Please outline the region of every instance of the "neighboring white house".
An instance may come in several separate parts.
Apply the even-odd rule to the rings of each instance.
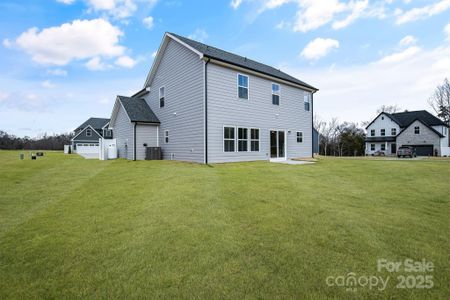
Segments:
[[[119,157],[133,160],[146,158],[146,147],[161,147],[163,159],[168,159],[206,163],[212,163],[263,160],[282,160],[299,157],[311,157],[313,152],[313,94],[318,90],[310,85],[276,69],[249,59],[192,40],[172,33],[166,32],[147,78],[143,89],[131,97],[118,96],[112,112],[109,128],[114,130]]]
[[[112,130],[108,129],[110,119],[102,118],[90,118],[87,120],[74,130],[75,134],[71,141],[72,145],[71,146],[74,153],[90,155],[94,156],[99,154],[99,139],[103,138],[107,139],[111,139],[113,136]]]
[[[448,125],[441,120],[425,110],[419,111],[407,111],[400,113],[393,113],[391,114],[383,112],[378,115],[366,128],[367,132],[366,141],[366,154],[371,155],[378,151],[382,152],[386,155],[395,155],[398,147],[406,145],[414,147],[418,156],[449,155],[449,140]]]

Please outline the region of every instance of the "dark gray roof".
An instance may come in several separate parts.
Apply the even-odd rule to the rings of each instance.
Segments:
[[[231,64],[237,66],[252,70],[263,74],[271,76],[294,83],[317,91],[318,89],[310,85],[275,68],[235,54],[198,42],[176,34],[168,32],[172,35],[201,53],[205,56],[214,59]]]
[[[365,140],[367,142],[395,142],[396,138],[395,136],[381,136],[379,137],[366,137]]]
[[[140,98],[127,97],[123,96],[118,96],[118,98],[125,110],[131,121],[131,122],[154,123],[160,123],[159,119],[158,119],[145,100]]]
[[[92,117],[90,118],[74,130],[76,131],[81,130],[88,126],[89,125],[96,130],[101,130],[110,120],[111,119],[103,118],[98,118]]]
[[[440,125],[447,126],[444,122],[427,111],[425,110],[419,110],[421,111],[416,111],[404,112],[400,113],[386,114],[389,116],[402,127],[406,127],[416,120],[420,120],[421,121],[425,124],[429,126],[435,126]]]

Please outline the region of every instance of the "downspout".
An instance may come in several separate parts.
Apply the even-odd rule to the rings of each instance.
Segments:
[[[312,92],[311,95],[311,112],[312,128],[312,149],[311,147],[312,152],[311,157],[314,158],[314,119],[313,100],[314,92]],[[319,138],[318,136],[317,139]]]
[[[133,161],[136,161],[136,143],[137,145],[136,140],[136,130],[137,124],[135,121],[134,126],[134,154]]]
[[[205,126],[204,130],[205,134],[205,148],[204,152],[205,160],[205,164],[208,164],[208,120],[207,115],[208,117],[207,95],[208,97],[207,90],[207,68],[209,61],[210,63],[210,58],[206,58],[204,66],[205,66],[204,71],[204,98],[205,112],[204,110],[205,116],[204,114],[205,123],[204,121]]]

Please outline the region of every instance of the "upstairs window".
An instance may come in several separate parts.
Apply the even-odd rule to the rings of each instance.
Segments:
[[[235,152],[235,127],[224,127],[224,152]]]
[[[165,105],[165,88],[164,86],[159,88],[159,104],[160,108],[164,107]]]
[[[112,131],[110,130],[105,130],[105,136],[107,137],[111,137],[112,135]]]
[[[165,130],[165,136],[164,134],[165,143],[169,143],[169,130]]]
[[[414,128],[414,133],[416,134],[420,134],[420,128],[421,127],[417,126],[415,127]]]
[[[375,136],[375,129],[371,129],[371,136]]]
[[[310,111],[310,93],[308,93],[304,95],[304,107],[305,111]]]
[[[275,105],[279,105],[280,97],[280,86],[278,84],[272,83],[272,104]]]
[[[297,143],[302,143],[303,141],[303,133],[301,132],[297,132]]]
[[[396,135],[396,128],[392,128],[391,131],[391,135],[394,136]]]
[[[240,152],[244,152],[248,151],[248,129],[246,128],[238,128],[238,151]]]
[[[92,135],[92,130],[90,129],[86,129],[86,135],[87,137],[91,137]]]
[[[249,98],[249,77],[245,75],[239,74],[238,75],[238,98],[248,100]]]
[[[380,135],[383,136],[385,136],[385,129],[381,129],[380,131]]]
[[[250,134],[251,140],[251,151],[257,152],[258,150],[259,152],[259,129],[250,129],[251,131],[251,136]]]

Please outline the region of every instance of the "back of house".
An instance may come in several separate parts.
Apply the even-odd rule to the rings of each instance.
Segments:
[[[172,33],[166,33],[147,78],[143,89],[131,97],[118,96],[111,117],[110,127],[114,132],[120,157],[131,159],[145,159],[148,147],[161,147],[163,159],[168,159],[206,163],[264,160],[282,160],[300,157],[311,157],[313,152],[312,139],[313,94],[317,89],[279,70],[246,58],[186,38]]]

